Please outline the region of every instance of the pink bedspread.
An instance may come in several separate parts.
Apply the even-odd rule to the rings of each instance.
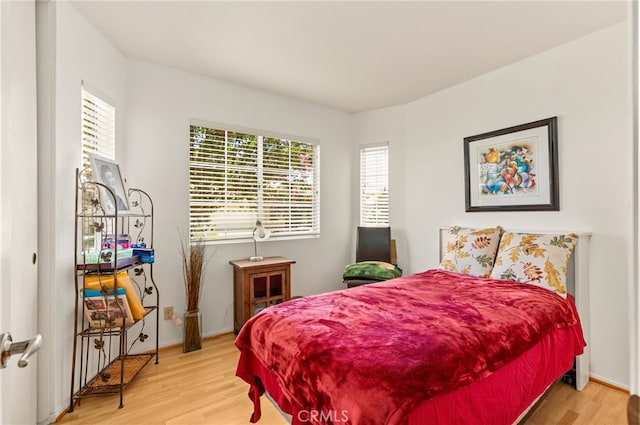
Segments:
[[[251,384],[250,395],[255,404],[254,421],[258,421],[260,412],[259,397],[265,390],[256,369],[265,368],[275,377],[285,399],[283,409],[294,415],[294,423],[301,419],[300,412],[307,412],[305,419],[314,419],[316,423],[397,424],[405,422],[410,411],[421,403],[439,394],[445,394],[485,378],[526,351],[555,329],[573,327],[578,321],[574,305],[547,290],[531,285],[477,278],[440,270],[432,270],[389,281],[295,300],[269,308],[248,321],[235,341],[241,352],[237,375]],[[314,418],[308,412],[317,412]]]

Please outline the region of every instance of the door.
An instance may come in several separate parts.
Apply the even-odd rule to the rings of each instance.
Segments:
[[[15,342],[32,338],[37,332],[37,269],[35,256],[37,251],[37,165],[35,25],[35,1],[0,1],[0,51],[1,55],[0,72],[0,332],[9,332]],[[28,367],[18,368],[18,356],[13,355],[7,368],[0,370],[0,424],[35,424],[37,404],[37,355],[30,358]]]

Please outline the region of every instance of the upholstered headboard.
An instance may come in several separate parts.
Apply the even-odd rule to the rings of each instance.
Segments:
[[[505,231],[510,232],[554,235],[572,233],[576,234],[579,238],[570,260],[567,270],[567,291],[574,296],[582,325],[585,338],[589,344],[589,250],[591,233],[587,232],[555,231],[526,230],[514,229],[505,229]],[[589,380],[589,345],[587,345],[584,354],[576,358],[576,388],[581,391]],[[450,227],[442,227],[438,229],[439,235],[439,259],[442,259],[448,244],[456,237],[449,232]]]

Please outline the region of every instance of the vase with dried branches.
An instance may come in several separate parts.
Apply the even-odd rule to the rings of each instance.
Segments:
[[[181,245],[181,252],[183,263],[184,280],[186,295],[186,311],[184,315],[183,329],[184,329],[183,351],[187,352],[202,349],[202,324],[201,313],[199,309],[199,304],[204,275],[204,269],[206,264],[205,249],[204,243],[200,240],[189,243],[184,241]]]

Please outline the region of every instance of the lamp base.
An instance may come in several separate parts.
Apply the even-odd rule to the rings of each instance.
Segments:
[[[259,262],[264,260],[264,257],[262,256],[251,256],[250,258],[249,256],[249,261],[255,262]]]

